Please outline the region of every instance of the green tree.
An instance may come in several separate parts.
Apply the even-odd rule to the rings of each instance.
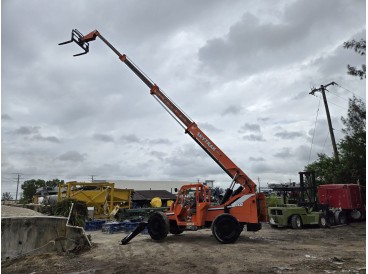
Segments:
[[[3,192],[2,195],[2,201],[6,202],[5,201],[13,200],[13,196],[9,193],[11,192]]]
[[[47,181],[40,179],[34,179],[26,181],[21,185],[21,187],[23,191],[23,196],[21,200],[22,203],[28,203],[32,201],[32,197],[36,194],[38,188],[44,187],[51,188],[58,186],[58,184],[64,184],[64,180],[55,179]]]
[[[347,118],[341,117],[342,121],[345,127],[342,131],[345,135],[340,141],[338,145],[338,152],[340,156],[340,160],[338,163],[334,157],[330,157],[325,154],[318,154],[318,159],[311,164],[306,166],[305,169],[309,171],[315,170],[316,174],[316,179],[319,184],[334,183],[354,183],[359,181],[360,184],[365,185],[366,181],[365,177],[366,171],[366,114],[365,105],[363,101],[354,97],[349,100],[349,108]]]
[[[30,180],[28,180],[24,182],[21,186],[21,187],[23,191],[23,196],[21,200],[22,203],[28,203],[32,201],[32,198],[35,194],[38,188],[45,186],[46,181],[39,179],[36,180],[34,179]]]
[[[46,181],[45,186],[50,188],[54,188],[58,186],[60,184],[64,184],[64,180],[54,179],[52,180]]]
[[[361,100],[354,97],[349,100],[349,110],[347,118],[342,118],[342,121],[345,127],[343,130],[345,137],[339,142],[339,151],[340,157],[344,165],[344,175],[345,179],[351,182],[358,182],[365,186],[366,180],[365,176],[366,174],[366,108],[365,103]]]
[[[344,48],[349,49],[354,49],[354,51],[363,56],[365,56],[366,52],[366,41],[365,39],[361,39],[360,41],[351,40],[351,41],[344,42]],[[366,65],[364,64],[362,64],[361,69],[359,69],[353,66],[347,65],[348,73],[350,75],[356,76],[360,77],[360,79],[366,78]]]
[[[319,154],[318,155],[318,159],[314,162],[310,164],[305,167],[305,170],[310,171],[315,171],[317,184],[339,183],[341,179],[342,175],[341,168],[341,161],[339,162],[336,161],[335,157],[330,157],[323,153]]]

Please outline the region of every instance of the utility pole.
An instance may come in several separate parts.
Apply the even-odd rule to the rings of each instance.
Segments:
[[[93,184],[94,180],[94,176],[98,176],[96,175],[88,175],[91,176],[91,181]]]
[[[18,191],[20,179],[20,174],[17,174],[17,178],[14,178],[17,180],[17,184],[16,193],[15,202],[17,202],[18,198]]]
[[[314,95],[315,92],[320,91],[322,94],[323,99],[325,107],[327,118],[329,129],[330,135],[334,153],[335,160],[338,162],[339,162],[339,158],[337,148],[333,130],[332,125],[329,109],[325,92],[327,87],[331,85],[337,85],[337,83],[333,82],[330,83],[326,85],[321,85],[320,88],[317,89],[317,88],[312,89],[310,93],[308,94]]]

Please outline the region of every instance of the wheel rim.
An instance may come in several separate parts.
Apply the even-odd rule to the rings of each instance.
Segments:
[[[300,217],[297,217],[296,220],[297,227],[301,227],[301,222]]]
[[[325,227],[327,223],[326,219],[323,217],[321,217],[321,221],[320,219],[321,225],[323,227]]]

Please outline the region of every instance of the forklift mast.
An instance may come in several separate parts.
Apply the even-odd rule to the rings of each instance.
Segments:
[[[273,191],[279,191],[284,194],[288,192],[292,192],[297,193],[297,202],[296,200],[298,206],[308,207],[312,207],[316,210],[318,208],[317,195],[317,190],[315,176],[315,171],[304,171],[299,173],[299,187],[295,186],[283,186],[271,187]],[[286,197],[287,196],[283,195],[283,203],[286,204]]]

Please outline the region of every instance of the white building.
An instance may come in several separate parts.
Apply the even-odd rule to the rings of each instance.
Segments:
[[[142,190],[166,190],[170,192],[171,193],[176,194],[175,187],[178,191],[179,190],[181,186],[189,184],[197,183],[198,182],[188,181],[160,181],[138,180],[116,180],[110,179],[112,180],[95,180],[92,182],[106,182],[115,183],[115,188],[127,189]],[[210,180],[206,180],[204,183],[208,186],[212,188],[213,188],[213,182],[215,181]]]

